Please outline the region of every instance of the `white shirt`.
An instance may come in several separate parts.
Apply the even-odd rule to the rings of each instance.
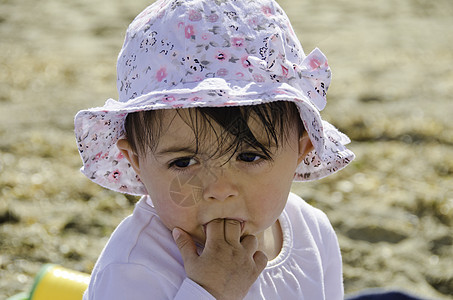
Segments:
[[[172,237],[171,232],[161,221],[151,203],[150,199],[145,196],[137,204],[132,215],[128,217],[117,227],[100,256],[93,270],[88,290],[84,293],[84,300],[117,299],[182,299],[186,300],[197,299],[215,299],[205,290],[186,276],[181,255]],[[279,219],[283,234],[283,248],[275,259],[271,260],[250,289],[245,299],[295,299],[322,300],[343,299],[342,264],[337,238],[329,221],[324,213],[308,204],[295,194],[290,193],[285,209]]]

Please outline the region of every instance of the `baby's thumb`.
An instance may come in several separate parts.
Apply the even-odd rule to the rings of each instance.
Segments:
[[[182,256],[184,263],[186,263],[196,257],[198,257],[197,250],[196,246],[190,235],[188,234],[184,231],[178,228],[174,228],[172,232],[172,235],[175,242]]]
[[[255,262],[258,273],[260,274],[264,269],[267,265],[268,259],[265,253],[261,251],[256,251],[253,257],[253,258]]]

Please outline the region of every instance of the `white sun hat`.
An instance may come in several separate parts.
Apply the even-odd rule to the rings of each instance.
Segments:
[[[322,178],[343,168],[354,159],[354,154],[344,146],[350,142],[349,138],[327,122],[321,119],[320,112],[326,105],[326,93],[332,76],[325,55],[317,48],[306,56],[292,28],[288,18],[280,6],[273,0],[216,0],[212,1],[194,0],[160,0],[148,7],[136,17],[129,27],[117,63],[119,101],[108,99],[104,106],[80,111],[75,118],[75,132],[79,151],[83,161],[82,172],[95,183],[112,190],[135,195],[144,195],[147,191],[138,176],[116,146],[118,140],[125,137],[124,123],[128,113],[149,110],[202,107],[214,107],[254,105],[277,101],[290,101],[296,104],[302,121],[315,148],[298,167],[294,176],[294,181],[306,181]]]

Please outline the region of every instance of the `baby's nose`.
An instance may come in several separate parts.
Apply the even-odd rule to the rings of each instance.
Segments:
[[[203,198],[206,200],[216,200],[223,201],[231,197],[234,197],[238,195],[238,187],[232,171],[228,166],[224,165],[225,166],[218,166],[209,168],[205,174],[204,179],[204,183]]]

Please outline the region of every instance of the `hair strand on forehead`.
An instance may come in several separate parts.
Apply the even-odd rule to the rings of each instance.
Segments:
[[[273,146],[278,147],[285,143],[291,130],[298,129],[298,136],[302,136],[304,129],[295,103],[284,101],[277,101],[258,105],[223,107],[204,107],[180,109],[176,109],[173,118],[179,115],[192,129],[195,137],[194,144],[197,153],[209,134],[214,133],[215,143],[214,150],[211,155],[222,156],[228,153],[231,157],[243,147],[247,146],[261,152],[266,158],[271,159],[269,148]],[[159,139],[165,132],[163,121],[162,110],[151,110],[132,113],[127,116],[125,123],[126,136],[133,150],[137,153],[143,155],[149,151],[153,152],[159,143]],[[256,137],[249,126],[251,121],[256,122],[264,129],[264,139]]]

